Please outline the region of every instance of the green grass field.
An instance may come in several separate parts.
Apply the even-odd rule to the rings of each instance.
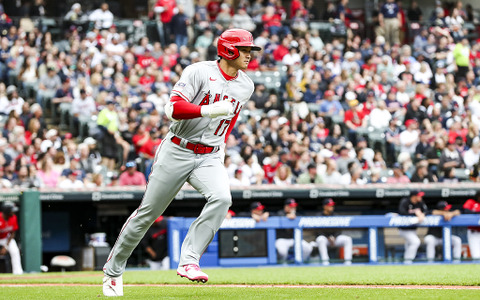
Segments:
[[[177,276],[175,271],[127,271],[124,275],[124,299],[303,299],[457,299],[480,299],[480,289],[471,289],[472,286],[480,288],[480,264],[460,264],[458,265],[427,265],[359,266],[303,267],[224,268],[204,269],[209,275],[209,282],[205,284],[192,283]],[[101,288],[102,272],[67,272],[65,273],[41,273],[16,276],[9,274],[0,274],[0,299],[83,299],[104,298]],[[433,286],[464,286],[467,288],[449,289]],[[405,287],[408,285],[423,285],[424,287]],[[320,287],[316,285],[331,285],[336,287]],[[361,287],[351,287],[354,285],[366,285]]]

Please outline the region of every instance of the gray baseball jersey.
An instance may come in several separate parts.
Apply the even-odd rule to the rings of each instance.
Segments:
[[[222,161],[222,157],[218,151],[198,155],[186,147],[187,142],[195,144],[199,143],[209,146],[217,147],[223,144],[231,121],[242,108],[253,92],[254,86],[250,78],[244,72],[239,70],[237,77],[230,80],[226,80],[215,61],[207,61],[194,64],[186,68],[172,91],[172,96],[177,95],[188,101],[198,105],[207,105],[219,101],[228,100],[233,102],[235,109],[234,114],[224,117],[211,118],[203,117],[179,121],[172,124],[169,132],[157,150],[144,197],[138,209],[134,211],[124,225],[104,267],[104,274],[111,276],[119,276],[124,272],[127,260],[150,226],[165,210],[174,198],[186,181],[207,198],[207,202],[199,217],[192,223],[183,243],[181,253],[179,265],[198,264],[201,256],[221,225],[231,204],[231,196],[228,175]],[[175,143],[171,140],[175,137],[182,139],[182,143]]]
[[[171,132],[192,142],[212,146],[220,146],[225,140],[225,134],[234,115],[238,113],[249,99],[253,92],[254,86],[252,81],[244,71],[238,71],[237,77],[228,81],[224,78],[220,70],[216,61],[207,61],[193,64],[187,67],[183,72],[181,77],[172,90],[172,94],[182,97],[185,100],[198,105],[207,105],[219,101],[227,100],[232,102],[234,106],[234,113],[226,117],[218,117],[213,119],[205,117],[192,119],[173,123],[170,129]]]

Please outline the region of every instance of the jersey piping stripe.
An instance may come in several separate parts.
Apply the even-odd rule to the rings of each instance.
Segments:
[[[179,96],[180,96],[186,100],[186,101],[190,102],[189,98],[184,95],[180,91],[174,90],[172,90],[172,94],[174,92],[179,94]]]
[[[153,163],[152,164],[152,168],[148,177],[147,183],[145,187],[145,191],[140,204],[136,211],[135,215],[131,216],[124,225],[111,251],[111,253],[108,259],[107,260],[107,264],[112,257],[113,253],[113,252],[117,244],[120,237],[130,220],[137,216],[138,212],[142,206],[143,202],[145,198],[145,194],[149,181],[151,175],[153,171],[153,166],[157,160],[157,156],[155,156],[155,159]],[[157,154],[165,140],[164,138],[157,149]]]

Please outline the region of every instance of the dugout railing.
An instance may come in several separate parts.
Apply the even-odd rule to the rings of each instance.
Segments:
[[[364,229],[368,230],[368,262],[372,264],[378,263],[381,257],[379,249],[384,249],[384,241],[379,236],[379,230],[383,228],[397,228],[408,227],[413,225],[421,227],[442,227],[443,233],[443,262],[452,262],[451,236],[452,228],[459,227],[476,226],[480,225],[480,214],[455,216],[451,221],[444,221],[443,216],[431,215],[427,216],[422,223],[417,224],[419,218],[392,214],[386,215],[351,216],[311,217],[298,217],[293,220],[283,217],[270,217],[267,221],[257,222],[251,218],[239,218],[225,219],[218,233],[203,255],[199,263],[203,266],[250,266],[271,265],[278,264],[275,246],[276,234],[277,229],[292,229],[294,241],[293,251],[295,264],[303,264],[302,251],[302,245],[303,233],[305,229],[321,228]],[[196,218],[171,218],[169,222],[168,231],[170,266],[173,269],[177,268],[179,262],[181,245],[189,227]],[[228,236],[234,241],[232,242],[217,237],[227,230],[236,232]],[[246,239],[241,240],[239,231],[257,231]],[[241,247],[256,248],[250,251],[244,251],[247,255],[240,255],[236,258],[234,253],[242,253]],[[222,257],[221,253],[225,251],[226,246],[233,248],[229,255]],[[243,246],[241,242],[248,244]]]

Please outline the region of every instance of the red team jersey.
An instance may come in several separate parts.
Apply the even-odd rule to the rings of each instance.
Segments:
[[[14,215],[7,220],[5,220],[3,213],[0,213],[0,239],[4,239],[8,237],[9,234],[18,230],[18,224],[17,217],[18,216]]]

